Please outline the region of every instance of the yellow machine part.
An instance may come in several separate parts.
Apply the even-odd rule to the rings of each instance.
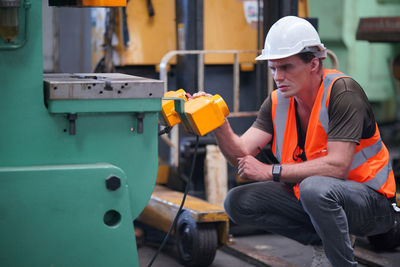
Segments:
[[[119,43],[116,47],[120,60],[120,66],[135,65],[158,65],[165,54],[170,51],[177,49],[176,40],[176,27],[175,0],[152,1],[155,13],[153,17],[149,17],[147,3],[145,0],[130,0],[127,5],[126,9],[128,30],[130,38],[129,45],[125,47],[123,44],[122,31],[117,32]],[[168,63],[176,65],[176,56]]]
[[[164,186],[156,185],[150,200],[138,219],[140,221],[162,231],[167,232],[176,215],[183,197],[183,193],[172,190]],[[198,223],[217,223],[218,239],[218,243],[221,245],[226,244],[228,239],[229,219],[223,207],[217,206],[199,198],[187,194],[184,209],[190,212],[194,220]]]
[[[244,2],[236,0],[204,0],[204,50],[257,50],[257,22],[253,21],[249,23],[246,21]],[[233,55],[221,54],[209,54],[205,56],[205,64],[233,64],[234,60]],[[257,53],[244,53],[239,55],[239,63],[254,63]],[[261,24],[261,29],[265,28]]]
[[[179,24],[177,30],[175,9],[176,7],[175,0],[152,1],[155,13],[151,18],[148,13],[147,1],[142,0],[130,0],[126,6],[128,31],[130,38],[129,45],[125,47],[122,42],[123,38],[122,31],[117,31],[119,42],[116,47],[119,57],[121,66],[134,65],[158,65],[165,54],[170,51],[178,49],[177,41],[181,38],[179,34],[184,32],[187,26],[183,23]],[[257,50],[257,26],[256,22],[247,23],[245,14],[243,1],[233,0],[204,0],[203,10],[204,18],[204,29],[203,33],[204,39],[203,50]],[[210,54],[205,56],[205,64],[231,64],[235,61],[233,55],[219,54]],[[254,63],[257,53],[244,53],[239,55],[239,63]],[[169,64],[176,64],[176,56],[169,61]],[[248,70],[250,65],[246,65],[244,70]]]
[[[309,13],[308,0],[298,0],[298,16],[301,17],[305,18],[309,17]]]
[[[88,7],[121,7],[126,6],[126,0],[80,0],[78,1],[77,2],[77,6]]]
[[[128,46],[123,46],[123,34],[121,29],[116,31],[119,41],[115,48],[118,53],[121,66],[134,65],[158,65],[165,54],[170,51],[178,49],[177,32],[184,32],[186,25],[182,23],[178,25],[178,31],[176,23],[175,0],[153,1],[155,16],[149,17],[147,3],[143,0],[130,0],[126,5],[126,0],[79,0],[81,6],[126,6],[128,31],[131,38]],[[204,0],[203,21],[204,29],[203,33],[204,41],[203,46],[205,50],[257,50],[257,23],[254,19],[249,23],[246,19],[246,13],[243,1],[233,0]],[[204,60],[205,64],[231,64],[235,61],[232,54],[207,54]],[[242,71],[253,71],[256,53],[244,53],[239,55],[239,61]],[[300,17],[309,17],[308,0],[298,0],[298,13]],[[176,56],[170,60],[168,64],[176,64]],[[261,38],[259,47],[263,47],[264,40]],[[118,26],[122,28],[122,22]],[[261,29],[265,28],[261,24]]]
[[[174,100],[162,100],[162,109],[161,113],[163,117],[166,124],[171,127],[181,122],[179,115],[175,110],[175,105]],[[164,98],[179,98],[183,99],[187,102],[186,92],[182,89],[180,89],[176,91],[169,91],[164,94]]]
[[[164,94],[164,98],[180,98],[185,100],[184,109],[185,115],[179,114],[175,111],[175,105],[174,100],[168,99],[162,100],[162,109],[161,113],[166,124],[171,127],[181,122],[182,122],[186,131],[197,135],[202,136],[221,126],[225,122],[225,117],[229,115],[229,109],[222,97],[217,94],[211,97],[207,96],[196,97],[188,100],[186,96],[186,92],[182,89],[175,91],[169,91]]]
[[[217,128],[223,124],[225,120],[225,117],[229,115],[229,110],[225,102],[220,95],[216,94],[215,96],[209,97],[204,96],[193,99],[191,99],[185,103],[185,114],[186,114],[191,128],[196,135],[202,136]],[[185,128],[189,128],[187,124]]]
[[[168,182],[169,170],[170,168],[168,163],[164,163],[159,156],[158,172],[157,175],[156,184],[165,184]]]

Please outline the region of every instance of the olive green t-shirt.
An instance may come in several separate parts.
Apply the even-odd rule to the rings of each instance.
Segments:
[[[349,77],[337,79],[332,87],[328,111],[329,118],[328,135],[328,141],[343,141],[360,143],[360,139],[364,139],[372,137],[374,135],[376,126],[375,119],[369,102],[365,93],[359,84]],[[251,126],[269,133],[273,135],[273,129],[271,96],[269,96],[261,106],[256,121]]]

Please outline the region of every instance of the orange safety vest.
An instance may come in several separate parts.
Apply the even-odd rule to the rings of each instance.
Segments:
[[[377,125],[375,133],[371,138],[360,140],[360,144],[356,146],[354,157],[347,179],[363,183],[390,198],[394,196],[396,188],[394,176],[391,165],[389,161],[389,154],[387,149],[381,139]],[[283,97],[279,90],[274,90],[271,95],[272,105],[272,116],[274,128],[274,137],[272,146],[272,150],[278,161],[282,164],[300,162],[304,161],[300,157],[296,158],[295,154],[299,152],[296,119],[294,97],[287,98]],[[337,79],[348,76],[335,70],[324,70],[323,79],[316,98],[310,117],[306,133],[306,138],[304,146],[304,150],[307,160],[310,160],[321,157],[327,154],[327,143],[329,119],[328,109],[331,90],[332,86]],[[299,189],[298,184],[294,186],[294,194],[299,200]]]

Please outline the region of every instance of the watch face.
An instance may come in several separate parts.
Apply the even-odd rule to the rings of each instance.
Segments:
[[[275,173],[279,173],[280,171],[280,166],[278,165],[274,165],[273,168],[272,172]]]

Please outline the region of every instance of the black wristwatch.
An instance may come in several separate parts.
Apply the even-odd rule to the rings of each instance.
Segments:
[[[282,166],[279,164],[274,164],[272,167],[272,173],[273,179],[275,182],[279,182],[280,180],[281,173],[282,169]]]

